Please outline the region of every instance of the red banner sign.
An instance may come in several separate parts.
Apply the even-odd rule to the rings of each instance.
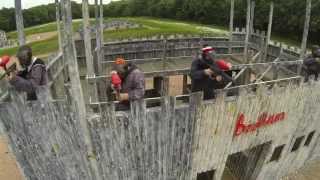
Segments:
[[[271,125],[280,121],[281,121],[285,120],[286,114],[285,112],[280,112],[282,113],[272,114],[264,113],[259,116],[256,123],[252,124],[248,124],[246,125],[244,121],[245,121],[245,116],[242,112],[239,116],[237,120],[237,122],[235,130],[235,136],[240,136],[238,135],[244,134],[255,131],[260,128],[264,127],[265,126]]]

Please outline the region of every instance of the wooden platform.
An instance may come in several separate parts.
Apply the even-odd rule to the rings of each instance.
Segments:
[[[6,140],[2,137],[0,135],[0,179],[3,180],[22,180],[22,177],[18,168],[15,160],[13,154],[9,151],[8,146]]]

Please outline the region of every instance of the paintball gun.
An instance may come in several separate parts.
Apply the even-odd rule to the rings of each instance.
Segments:
[[[5,77],[9,75],[11,75],[9,74],[17,69],[16,63],[12,64],[9,68],[7,68],[7,64],[9,64],[10,58],[9,56],[4,56],[0,58],[0,67],[2,67],[4,69],[5,73],[0,76],[0,80],[1,80]]]
[[[211,62],[208,62],[204,60],[202,60],[204,64],[205,63],[216,75],[219,75],[228,82],[233,82],[231,83],[235,84],[235,81],[225,72],[224,71],[224,70],[228,70],[227,67],[226,63],[225,62],[221,60],[214,62],[212,60],[212,64]]]
[[[222,77],[223,79],[228,82],[233,82],[231,83],[235,84],[235,82],[227,73],[223,72],[231,69],[231,64],[229,63],[227,63],[223,60],[219,60],[215,61],[214,59],[215,54],[215,50],[213,47],[206,45],[202,49],[202,55],[204,55],[208,58],[205,59],[211,59],[207,61],[202,58],[201,57],[201,61],[205,64],[217,75],[223,76]]]

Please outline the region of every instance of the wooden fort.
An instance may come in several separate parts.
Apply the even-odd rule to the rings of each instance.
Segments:
[[[15,91],[2,82],[1,87],[0,119],[2,130],[8,139],[10,147],[16,158],[24,179],[37,180],[75,179],[88,180],[151,180],[155,179],[172,180],[227,180],[231,178],[245,180],[262,180],[279,179],[320,157],[319,128],[320,84],[316,82],[301,84],[301,58],[305,53],[306,42],[302,44],[302,49],[294,48],[270,41],[271,28],[266,33],[250,29],[250,17],[253,13],[248,13],[247,29],[234,28],[231,22],[230,37],[184,36],[157,37],[146,39],[134,39],[103,43],[101,35],[102,21],[96,25],[98,32],[95,39],[91,40],[88,17],[88,1],[83,0],[84,32],[84,40],[73,41],[71,19],[71,5],[69,0],[61,0],[61,9],[57,0],[57,20],[61,14],[64,33],[60,33],[60,51],[51,57],[48,65],[49,87],[39,87],[37,91],[39,101],[26,101],[24,94]],[[208,44],[216,48],[218,57],[225,58],[234,63],[232,74],[237,84],[217,90],[217,96],[214,100],[202,101],[202,93],[190,93],[188,76],[190,64],[203,44]],[[129,111],[116,111],[115,107],[118,102],[111,101],[105,88],[110,84],[108,73],[114,57],[123,57],[136,64],[144,71],[149,83],[148,92],[144,100],[133,102]],[[180,91],[172,93],[170,82],[178,75],[181,79]],[[23,31],[19,31],[19,43],[24,44]],[[231,0],[231,17],[233,17],[233,0]],[[97,3],[95,11],[102,13]],[[254,75],[254,81],[250,81],[250,76]],[[252,9],[249,1],[248,10]]]

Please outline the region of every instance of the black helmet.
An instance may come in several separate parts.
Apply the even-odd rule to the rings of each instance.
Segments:
[[[319,58],[320,58],[320,48],[318,49],[314,52],[314,57]]]
[[[313,57],[320,58],[320,46],[316,45],[315,44],[312,48],[312,53]]]
[[[26,45],[24,45],[19,48],[16,56],[20,62],[23,67],[26,67],[30,65],[32,60],[32,51],[31,47],[30,47]]]

